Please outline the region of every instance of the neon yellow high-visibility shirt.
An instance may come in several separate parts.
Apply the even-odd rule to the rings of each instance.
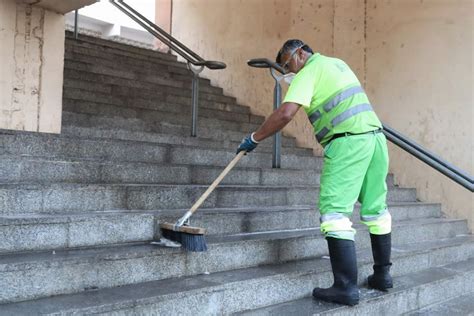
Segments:
[[[357,134],[382,128],[382,124],[373,110],[367,96],[363,90],[358,79],[346,63],[340,59],[329,57],[316,53],[309,58],[303,68],[297,73],[292,82],[285,97],[284,102],[292,102],[301,105],[304,109],[313,126],[316,137],[324,147],[332,135],[347,132]]]

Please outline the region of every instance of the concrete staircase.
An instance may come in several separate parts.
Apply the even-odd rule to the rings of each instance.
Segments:
[[[366,228],[358,225],[357,244],[362,300],[358,306],[351,308],[316,302],[309,297],[314,286],[330,286],[332,278],[325,241],[320,232],[316,206],[322,158],[313,156],[310,149],[297,147],[294,138],[283,137],[282,170],[271,169],[271,141],[263,142],[255,152],[243,158],[192,220],[192,225],[208,228],[209,251],[202,253],[186,253],[181,250],[150,245],[150,241],[159,237],[158,222],[175,220],[184,213],[235,155],[235,149],[243,136],[257,127],[265,118],[251,114],[249,108],[241,105],[207,80],[201,79],[199,138],[189,138],[191,77],[186,67],[173,56],[88,37],[75,41],[68,36],[66,41],[63,128],[61,135],[0,131],[0,278],[0,315],[62,314],[167,315],[210,315],[232,314],[257,315],[302,315],[325,314],[345,315],[428,314],[440,311],[473,310],[474,282],[474,237],[469,234],[466,221],[442,218],[440,204],[418,202],[414,189],[396,187],[389,175],[389,205],[394,220],[393,237],[393,263],[394,289],[386,293],[369,290],[362,284],[372,265],[369,236]],[[357,206],[353,221],[358,222]]]

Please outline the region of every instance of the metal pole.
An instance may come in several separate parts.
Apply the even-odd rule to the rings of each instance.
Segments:
[[[77,39],[78,39],[78,9],[75,10],[74,25],[74,38]]]
[[[191,136],[196,138],[197,134],[197,126],[198,108],[199,88],[199,75],[196,73],[193,74],[192,87],[192,123]]]
[[[273,142],[272,165],[273,168],[281,168],[281,132],[277,132],[274,136]],[[277,76],[274,72],[273,68],[271,68],[271,74],[275,81],[274,94],[274,100],[273,108],[274,110],[278,109],[281,103],[281,86]]]
[[[198,112],[199,90],[199,73],[203,72],[204,66],[194,67],[188,60],[187,66],[189,70],[193,73],[192,86],[192,113],[191,136],[196,138],[197,134],[197,128]]]

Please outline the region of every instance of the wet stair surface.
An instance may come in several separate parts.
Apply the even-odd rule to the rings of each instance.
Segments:
[[[264,120],[205,79],[201,79],[198,138],[189,137],[191,117],[191,73],[174,56],[85,36],[76,41],[68,34],[66,40],[63,103],[63,129],[60,135],[0,130],[0,274],[3,285],[0,289],[0,315],[67,314],[246,315],[373,315],[392,314],[426,315],[472,311],[474,290],[474,238],[469,233],[465,220],[443,218],[440,204],[417,201],[415,189],[395,187],[391,174],[387,179],[389,207],[393,217],[393,272],[395,287],[388,292],[369,290],[363,282],[373,266],[367,228],[359,224],[357,205],[354,215],[362,303],[352,308],[318,302],[310,298],[314,286],[331,286],[332,278],[326,243],[319,230],[317,203],[322,157],[313,156],[312,149],[298,147],[294,138],[283,136],[282,169],[271,169],[271,140],[264,141],[256,151],[244,157],[192,219],[192,225],[207,228],[209,250],[204,253],[187,253],[181,250],[150,245],[150,241],[160,238],[158,226],[161,221],[174,221],[186,211],[235,155],[235,149],[244,135],[258,127]]]

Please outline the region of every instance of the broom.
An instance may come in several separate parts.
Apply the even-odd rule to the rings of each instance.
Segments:
[[[205,238],[206,229],[198,227],[187,226],[185,223],[196,211],[222,180],[241,158],[242,156],[246,154],[246,151],[240,151],[237,155],[227,166],[189,210],[174,224],[165,222],[160,224],[160,229],[161,227],[163,237],[169,240],[180,243],[183,248],[188,251],[198,252],[207,251],[207,246]]]

